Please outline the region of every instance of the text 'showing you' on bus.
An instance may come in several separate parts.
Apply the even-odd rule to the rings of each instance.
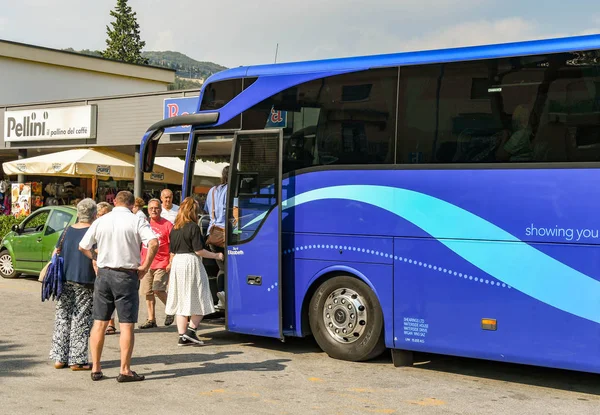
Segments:
[[[229,331],[274,337],[313,335],[322,349],[335,358],[356,361],[371,359],[390,347],[396,365],[411,364],[413,350],[600,373],[600,187],[600,35],[475,47],[237,68],[213,75],[202,88],[196,114],[166,119],[149,128],[142,142],[143,171],[151,171],[159,139],[166,127],[190,125],[183,193],[190,195],[195,160],[206,156],[231,155],[226,260],[227,327]]]

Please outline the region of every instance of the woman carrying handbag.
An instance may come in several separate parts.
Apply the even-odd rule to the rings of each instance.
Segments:
[[[92,322],[92,303],[95,274],[93,262],[80,252],[78,248],[79,243],[96,216],[97,210],[96,203],[91,199],[87,198],[78,203],[77,210],[78,222],[70,227],[66,228],[56,247],[55,253],[63,259],[63,274],[65,280],[61,294],[56,305],[56,316],[50,355],[56,369],[66,368],[68,365],[73,371],[84,370],[91,370],[91,366],[88,362],[88,340]]]
[[[198,205],[193,198],[189,197],[184,200],[179,209],[173,229],[170,235],[170,251],[172,258],[167,300],[165,311],[166,315],[175,315],[179,334],[178,346],[199,345],[204,343],[196,336],[196,330],[204,316],[215,312],[209,285],[208,277],[201,258],[208,258],[223,261],[223,253],[214,253],[204,249],[197,218]]]

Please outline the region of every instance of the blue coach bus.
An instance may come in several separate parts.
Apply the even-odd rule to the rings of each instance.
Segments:
[[[151,172],[158,142],[165,128],[190,124],[183,193],[190,196],[194,160],[206,155],[231,154],[226,260],[227,330],[277,338],[313,335],[321,348],[332,357],[352,361],[369,360],[390,347],[395,365],[411,364],[413,350],[600,373],[600,34],[551,40],[236,68],[212,75],[202,88],[196,114],[166,119],[151,126],[142,141],[142,170]]]

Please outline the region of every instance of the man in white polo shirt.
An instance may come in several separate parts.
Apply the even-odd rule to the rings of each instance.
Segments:
[[[94,289],[92,314],[94,322],[90,337],[90,345],[93,365],[91,377],[95,381],[103,378],[100,363],[106,329],[116,307],[121,333],[120,339],[121,357],[120,375],[116,378],[118,382],[130,382],[144,380],[144,376],[139,375],[131,370],[130,365],[134,342],[134,326],[137,321],[139,306],[139,297],[138,293],[139,281],[147,272],[158,250],[158,241],[147,221],[132,213],[134,198],[130,191],[122,191],[117,194],[114,201],[115,208],[109,213],[96,220],[89,228],[79,245],[79,250],[88,257],[97,261],[98,271]],[[143,264],[141,262],[140,250],[142,243],[149,248]],[[97,245],[97,254],[93,247]]]
[[[161,200],[162,204],[161,217],[169,221],[174,224],[179,209],[178,205],[173,204],[173,192],[169,189],[164,189],[161,193]]]

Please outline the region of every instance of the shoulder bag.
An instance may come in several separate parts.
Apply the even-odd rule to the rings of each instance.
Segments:
[[[41,275],[43,275],[41,299],[43,303],[46,300],[58,300],[62,293],[65,280],[64,271],[64,261],[60,254],[68,228],[67,226],[63,231],[56,253],[52,257],[50,262],[43,268]]]
[[[216,225],[214,225],[207,230],[209,234],[206,242],[210,245],[213,245],[224,249],[225,243],[225,229]],[[212,201],[211,218],[216,221],[215,209],[216,201],[216,194],[218,187],[216,186],[213,188]]]

